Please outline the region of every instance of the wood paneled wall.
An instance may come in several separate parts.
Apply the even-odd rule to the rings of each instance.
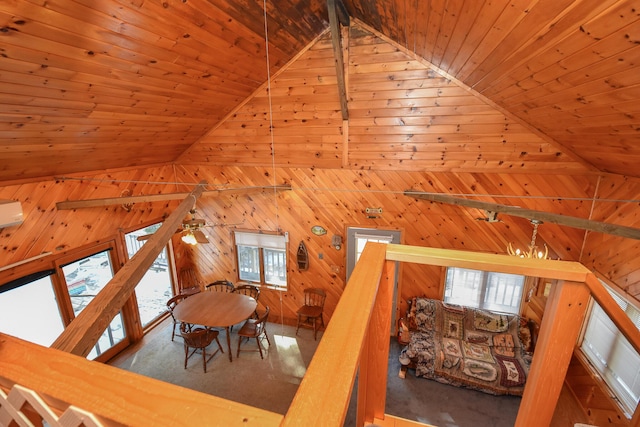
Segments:
[[[549,199],[553,194],[588,199],[595,196],[597,179],[590,176],[566,175],[547,176],[545,181],[534,175],[514,174],[468,174],[386,171],[360,171],[332,169],[186,166],[115,172],[80,181],[73,180],[19,185],[0,189],[0,198],[21,200],[26,216],[24,225],[2,229],[1,266],[49,251],[56,253],[96,241],[118,236],[119,231],[160,219],[172,209],[174,202],[135,204],[129,213],[119,206],[61,211],[55,209],[56,201],[118,196],[125,188],[131,187],[134,195],[185,190],[176,187],[175,182],[196,182],[204,178],[212,187],[238,188],[287,183],[292,185],[292,191],[243,195],[203,196],[197,203],[198,215],[214,226],[208,228],[212,244],[189,247],[175,237],[174,242],[178,268],[195,264],[204,282],[225,278],[237,280],[232,238],[233,228],[289,232],[289,292],[264,291],[262,303],[271,305],[275,318],[293,319],[305,286],[321,286],[329,292],[327,315],[331,314],[345,286],[345,248],[337,251],[330,245],[333,233],[344,237],[347,226],[399,229],[405,244],[504,253],[508,242],[527,244],[530,238],[532,226],[524,219],[505,216],[497,224],[476,220],[485,214],[477,210],[415,200],[401,194],[408,188],[424,191],[444,191],[463,194],[487,192],[495,195],[487,200],[560,213],[588,216],[589,202]],[[539,228],[538,244],[546,243],[554,256],[569,260],[585,260],[636,296],[638,287],[636,257],[640,250],[635,241],[593,233],[584,232],[551,224],[544,224]],[[437,268],[407,264],[403,266],[401,278],[402,302],[414,295],[440,296],[441,271]],[[610,202],[599,202],[594,204],[594,213],[599,218],[638,227],[636,217],[617,218]],[[311,259],[309,271],[298,271],[294,261],[299,241],[305,241]],[[608,195],[621,199],[633,197],[637,181],[625,180]],[[366,207],[379,207],[384,211],[378,219],[367,218]],[[324,237],[310,233],[313,225],[321,225],[329,231]],[[586,249],[584,256],[580,257],[583,243]]]
[[[409,244],[503,253],[508,242],[527,245],[533,228],[526,219],[504,216],[496,224],[478,220],[485,212],[406,198],[401,192],[409,189],[475,197],[480,200],[633,226],[637,224],[635,204],[622,202],[638,195],[638,182],[629,179],[598,176],[477,94],[360,25],[351,27],[346,47],[350,123],[341,121],[332,48],[328,35],[313,45],[210,134],[184,154],[178,165],[103,173],[80,180],[35,183],[1,188],[0,197],[22,201],[28,219],[21,227],[2,230],[2,264],[6,265],[46,251],[59,251],[116,235],[121,230],[162,218],[176,202],[137,205],[128,213],[118,206],[58,212],[53,207],[58,200],[119,196],[127,188],[135,195],[190,190],[175,183],[195,183],[204,178],[213,187],[240,187],[289,183],[295,190],[285,193],[207,197],[198,202],[198,211],[210,224],[234,224],[238,228],[289,231],[292,252],[302,239],[308,246],[312,262],[309,272],[291,271],[291,292],[264,298],[276,313],[291,319],[304,286],[326,286],[329,290],[329,314],[344,286],[344,252],[331,248],[330,239],[334,233],[344,236],[346,226],[387,227],[402,230],[404,242]],[[632,254],[640,250],[635,241],[544,223],[539,230],[537,245],[548,244],[553,257],[586,262],[636,296],[640,293],[638,275]],[[187,249],[175,238],[178,267],[196,264],[204,281],[236,276],[230,225],[212,226],[213,244]],[[403,299],[418,293],[439,294],[440,271],[419,272],[412,266],[402,268]],[[381,207],[384,214],[378,219],[368,219],[363,211],[368,207]],[[325,237],[311,235],[310,227],[317,224],[330,230]]]
[[[22,201],[27,220],[21,227],[2,230],[2,263],[6,265],[46,251],[58,251],[117,235],[117,231],[156,220],[169,212],[174,202],[139,205],[128,213],[118,206],[58,212],[53,207],[58,200],[119,196],[126,188],[135,195],[188,190],[175,184],[207,180],[212,186],[235,187],[289,183],[295,190],[286,193],[207,197],[198,203],[199,213],[211,224],[236,224],[238,228],[289,231],[292,251],[302,239],[309,247],[313,267],[307,272],[291,271],[291,293],[264,298],[278,314],[291,318],[304,286],[321,284],[330,290],[329,314],[344,286],[344,251],[337,252],[329,245],[332,234],[344,235],[347,225],[401,229],[405,243],[503,253],[508,242],[528,244],[533,229],[526,219],[502,216],[497,224],[478,221],[485,213],[470,209],[410,199],[401,193],[407,189],[470,196],[486,201],[634,226],[638,222],[635,203],[604,201],[634,199],[639,192],[636,180],[596,175],[562,151],[477,94],[357,23],[349,32],[345,50],[350,123],[341,121],[333,55],[328,35],[311,46],[201,142],[193,146],[175,166],[108,172],[78,180],[35,183],[2,188],[0,197]],[[632,260],[639,249],[637,242],[545,223],[539,228],[538,245],[547,244],[553,257],[586,262],[635,296],[639,294],[638,266]],[[215,243],[201,248],[183,248],[176,238],[178,266],[197,265],[204,281],[236,276],[230,225],[211,227]],[[413,266],[403,268],[403,299],[416,293],[438,294],[441,272],[418,273]],[[381,207],[384,214],[378,219],[368,219],[363,211],[368,207]],[[310,227],[317,224],[329,229],[329,235],[320,237],[310,234]]]

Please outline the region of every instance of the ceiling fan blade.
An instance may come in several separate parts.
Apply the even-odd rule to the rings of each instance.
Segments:
[[[209,243],[209,241],[206,235],[200,230],[194,230],[193,233],[198,243]]]
[[[149,239],[153,234],[152,232],[151,234],[141,235],[136,238],[137,241],[145,241]],[[181,229],[178,229],[174,232],[177,233],[184,231]]]

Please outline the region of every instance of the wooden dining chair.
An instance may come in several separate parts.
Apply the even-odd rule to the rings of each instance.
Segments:
[[[229,293],[233,292],[235,288],[232,282],[231,282],[227,280],[219,280],[206,285],[206,290],[210,291],[221,292],[229,292]]]
[[[192,294],[180,294],[174,296],[167,301],[166,306],[169,313],[173,321],[173,325],[172,334],[171,340],[173,341],[176,334],[176,329],[180,323],[175,317],[173,311],[177,304],[184,299]]]
[[[260,290],[257,286],[248,284],[243,284],[239,285],[234,288],[234,292],[243,294],[251,297],[253,297],[257,302],[260,294]]]
[[[258,350],[262,360],[263,356],[261,340],[266,339],[270,347],[270,343],[266,329],[266,324],[270,310],[269,306],[266,306],[265,312],[257,319],[247,319],[241,328],[238,332],[238,345],[236,357],[239,357],[241,344],[243,340],[247,341],[252,338],[256,339]],[[249,350],[241,350],[243,351],[251,351]]]
[[[296,334],[297,336],[300,325],[312,327],[314,332],[314,340],[316,340],[317,334],[317,324],[318,319],[324,329],[323,310],[326,298],[326,294],[324,290],[317,288],[306,288],[304,291],[304,303],[297,311],[297,322]]]
[[[200,292],[202,289],[200,280],[199,280],[195,270],[193,267],[188,267],[180,270],[178,283],[179,293],[191,295]]]
[[[249,296],[253,298],[258,302],[260,294],[260,288],[254,285],[246,284],[242,284],[235,287],[234,292]],[[258,318],[257,306],[254,314],[254,318]]]
[[[184,368],[187,368],[188,359],[194,354],[199,351],[202,353],[204,371],[206,374],[206,365],[219,351],[223,353],[224,352],[218,338],[219,331],[202,328],[191,329],[188,324],[181,323],[181,334],[184,340],[185,359],[184,364]],[[217,342],[218,348],[207,357],[206,349],[214,340]]]

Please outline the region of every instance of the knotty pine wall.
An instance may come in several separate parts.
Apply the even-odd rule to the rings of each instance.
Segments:
[[[331,315],[345,286],[345,248],[337,251],[330,245],[333,234],[344,236],[347,226],[397,229],[401,231],[404,244],[500,253],[505,253],[507,242],[526,244],[530,240],[531,226],[525,219],[503,216],[501,222],[491,223],[476,220],[484,214],[477,210],[415,200],[401,194],[405,189],[433,192],[505,194],[506,198],[494,197],[491,201],[570,215],[588,215],[591,204],[583,201],[561,201],[552,198],[536,199],[519,197],[566,195],[588,199],[602,197],[624,199],[635,197],[639,182],[620,178],[569,175],[477,174],[294,168],[169,166],[97,175],[91,179],[34,183],[0,188],[0,199],[21,200],[26,219],[22,225],[1,230],[0,267],[49,251],[55,254],[99,241],[119,238],[119,232],[162,219],[179,202],[136,203],[129,213],[120,206],[59,211],[54,207],[57,201],[119,196],[124,189],[131,189],[134,195],[189,190],[175,182],[197,182],[203,178],[213,187],[237,188],[288,183],[294,188],[290,191],[202,197],[197,203],[198,215],[211,224],[237,224],[209,227],[211,244],[191,247],[174,238],[177,269],[194,264],[204,283],[223,278],[238,280],[231,237],[233,228],[289,232],[289,291],[284,293],[265,290],[260,301],[271,306],[274,318],[293,319],[305,286],[318,286],[328,290],[327,315]],[[637,297],[640,248],[636,241],[543,223],[539,230],[538,245],[546,243],[554,257],[579,261],[594,268]],[[441,296],[441,273],[440,268],[403,264],[400,277],[402,310],[406,299],[416,295]],[[639,222],[634,208],[617,209],[615,202],[594,203],[593,218],[637,227]],[[297,271],[295,255],[299,241],[304,241],[309,251],[310,267],[308,271]],[[364,212],[367,207],[383,208],[380,218],[370,220]],[[329,231],[324,237],[310,233],[313,225],[321,225]]]
[[[638,198],[638,181],[621,177],[601,176],[460,83],[356,21],[344,35],[350,121],[341,121],[332,48],[328,35],[311,45],[244,103],[218,127],[187,151],[174,165],[86,174],[83,180],[61,180],[11,186],[0,189],[0,198],[21,200],[27,219],[23,225],[2,230],[1,266],[10,264],[47,251],[60,252],[101,240],[117,238],[119,232],[163,218],[177,202],[138,204],[128,213],[119,206],[56,212],[55,201],[119,196],[126,189],[136,195],[190,190],[175,183],[207,181],[213,186],[239,187],[290,183],[293,192],[203,198],[198,204],[199,213],[211,223],[239,224],[239,228],[289,231],[292,260],[299,241],[306,241],[311,257],[311,269],[305,272],[290,271],[290,291],[283,295],[265,292],[264,303],[271,305],[275,315],[291,319],[305,286],[322,286],[330,290],[327,311],[330,315],[344,287],[344,250],[336,251],[329,245],[332,234],[344,235],[346,226],[388,227],[401,230],[406,244],[504,253],[508,242],[528,244],[533,227],[526,219],[502,216],[497,224],[477,220],[484,212],[406,198],[401,192],[409,189],[460,195],[484,195],[480,200],[634,226],[638,224],[636,203],[598,202],[602,198],[621,200]],[[606,276],[636,297],[638,293],[638,242],[545,223],[539,229],[538,244],[547,243],[554,258],[581,261]],[[223,278],[236,279],[230,226],[212,227],[214,244],[188,249],[174,238],[178,268],[195,263],[204,282]],[[402,266],[402,301],[415,294],[439,295],[441,272],[437,269]],[[368,219],[364,213],[366,206],[384,209],[380,219]],[[328,236],[318,237],[309,233],[312,225],[321,225],[329,230]]]
[[[329,245],[332,234],[344,235],[345,226],[389,227],[401,230],[406,244],[504,253],[508,242],[528,244],[533,227],[526,219],[502,216],[497,224],[477,220],[484,212],[407,198],[401,193],[407,189],[462,195],[484,195],[480,200],[634,226],[638,222],[635,203],[600,202],[596,199],[637,199],[637,181],[608,175],[602,177],[551,142],[437,69],[357,21],[348,31],[343,31],[350,121],[341,120],[332,48],[329,35],[312,44],[216,128],[184,154],[175,165],[87,174],[84,180],[50,181],[0,188],[0,198],[21,200],[28,220],[21,226],[2,230],[1,265],[7,265],[46,251],[58,252],[118,236],[118,232],[161,219],[177,202],[136,204],[130,213],[118,206],[57,212],[55,201],[118,196],[128,189],[135,195],[190,190],[174,183],[207,181],[212,185],[235,187],[289,183],[295,190],[282,193],[203,198],[198,204],[199,213],[211,223],[237,224],[239,228],[289,231],[292,254],[300,240],[306,241],[312,260],[309,272],[291,271],[291,292],[263,297],[277,315],[292,319],[304,286],[327,286],[330,295],[327,311],[332,312],[344,286],[344,250],[338,252]],[[635,253],[639,251],[638,242],[545,223],[539,228],[538,245],[547,244],[553,257],[583,261],[637,297],[640,292]],[[204,282],[236,276],[229,226],[211,227],[215,244],[191,249],[174,238],[178,267],[196,264]],[[439,295],[441,272],[432,268],[420,273],[417,266],[402,266],[402,301],[416,294]],[[366,219],[365,207],[381,207],[384,213],[380,219]],[[325,237],[311,235],[310,227],[317,224],[330,230]]]

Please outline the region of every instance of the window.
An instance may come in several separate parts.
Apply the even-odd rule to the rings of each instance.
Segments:
[[[78,315],[96,296],[109,282],[113,277],[112,261],[108,249],[61,266],[72,305],[74,317]],[[122,312],[119,312],[109,324],[87,357],[91,360],[95,359],[125,339],[126,335],[123,321]]]
[[[143,328],[152,325],[161,316],[165,314],[167,309],[166,304],[167,300],[173,296],[173,289],[166,246],[159,254],[154,262],[135,288],[136,297],[140,319]],[[143,239],[138,241],[138,237],[152,234],[160,228],[163,223],[157,223],[142,229],[135,230],[125,234],[125,238],[128,258],[131,259],[142,247],[147,241]]]
[[[240,280],[251,282],[260,285],[264,285],[279,289],[286,289],[287,285],[287,264],[286,237],[282,235],[269,234],[246,232],[235,232],[235,237],[239,277]]]
[[[444,301],[448,303],[495,311],[518,314],[524,286],[524,276],[451,267],[447,269],[445,284],[445,290]]]
[[[624,411],[629,418],[634,412],[640,397],[640,356],[599,305],[595,302],[590,313],[581,348],[585,355],[601,375],[603,379],[617,397]],[[629,303],[621,296],[605,285],[607,289],[617,303],[626,313],[636,326],[640,328],[640,311]]]
[[[400,231],[396,230],[374,229],[365,228],[347,227],[347,262],[347,272],[346,277],[348,281],[357,262],[364,249],[367,242],[390,243],[400,244]]]
[[[24,279],[24,283],[10,284],[0,287],[0,331],[44,346],[50,346],[62,332],[64,327],[50,275],[54,272],[50,271],[30,277]]]
[[[401,239],[401,234],[399,230],[377,229],[353,227],[347,227],[346,260],[346,280],[348,281],[365,247],[367,242],[372,242],[388,244],[391,243],[399,244]],[[395,307],[397,303],[398,291],[398,264],[396,261],[396,267],[394,280],[393,305]],[[392,336],[396,334],[396,310],[392,310],[391,332]]]

